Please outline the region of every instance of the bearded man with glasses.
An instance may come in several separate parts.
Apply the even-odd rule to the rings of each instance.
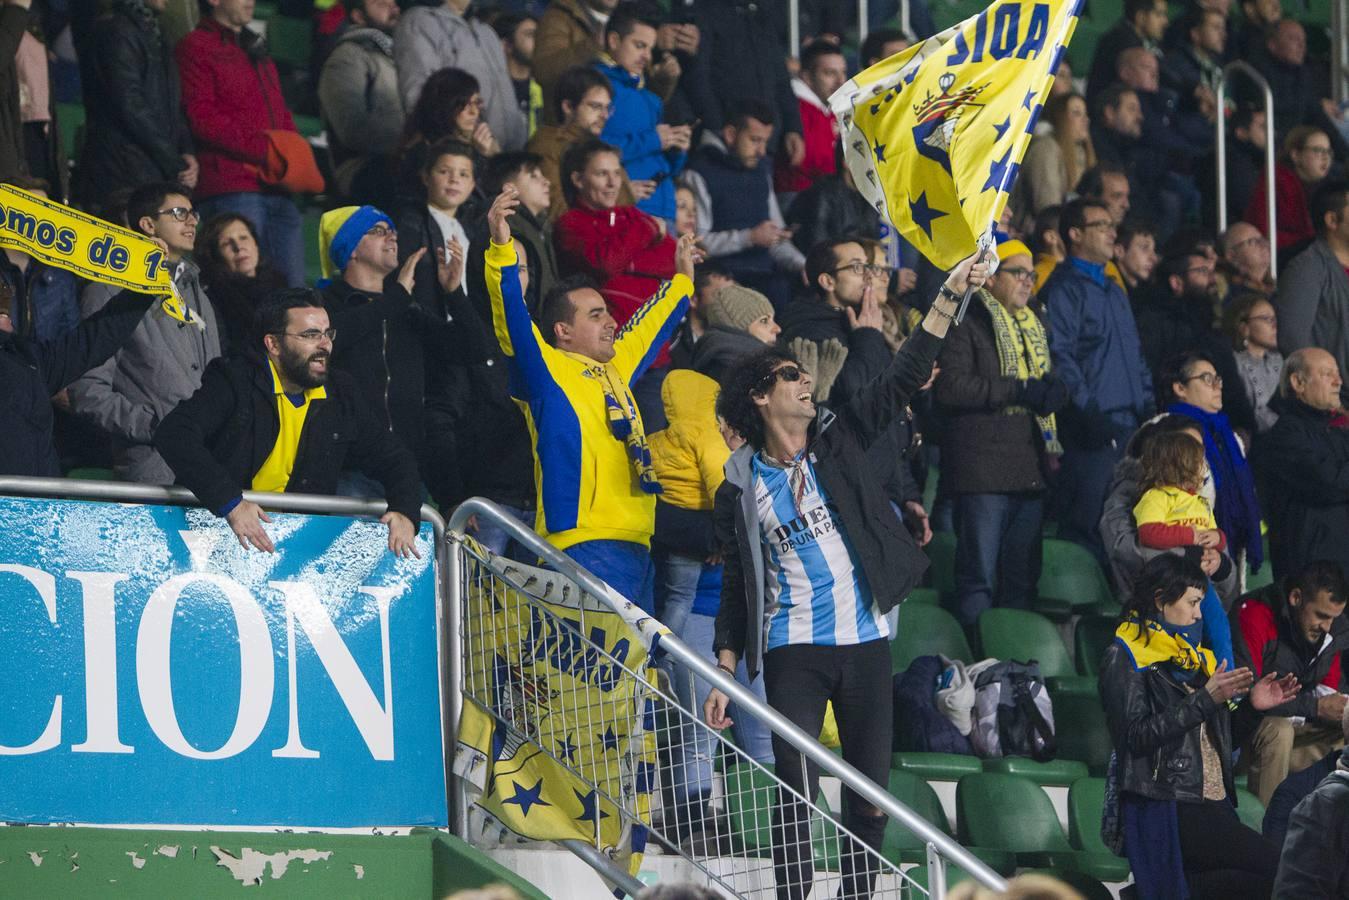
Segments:
[[[173,483],[173,473],[151,444],[154,430],[165,416],[199,387],[205,368],[222,352],[221,335],[214,309],[202,286],[199,268],[188,258],[194,248],[199,218],[186,187],[170,182],[146,185],[133,192],[127,201],[127,220],[131,228],[160,244],[173,276],[173,283],[195,326],[170,318],[158,305],[150,310],[118,353],[70,386],[68,394],[73,411],[112,436],[113,466],[120,478],[144,484],[166,485]],[[120,290],[109,285],[93,284],[84,291],[80,313],[85,320],[104,307]]]
[[[271,553],[275,547],[262,524],[273,521],[260,505],[243,498],[243,491],[335,494],[343,469],[355,468],[382,485],[389,507],[380,521],[388,526],[390,551],[401,557],[416,556],[415,540],[422,493],[415,460],[397,436],[387,428],[349,374],[328,367],[337,332],[331,325],[321,295],[308,288],[279,291],[257,309],[257,343],[209,365],[199,390],[168,414],[155,433],[155,443],[181,484],[191,490],[203,506],[226,519],[242,547]]]
[[[867,448],[880,439],[929,377],[964,290],[984,284],[988,266],[971,256],[952,271],[923,321],[878,378],[831,411],[812,401],[813,376],[790,354],[768,347],[740,361],[724,376],[717,411],[746,442],[725,465],[726,479],[715,495],[714,522],[724,561],[722,594],[714,641],[719,667],[733,676],[743,656],[751,678],[763,667],[768,703],[808,734],[819,734],[827,703],[832,701],[845,759],[877,783],[886,783],[891,759],[891,671],[886,614],[915,587],[928,562],[890,507],[876,470],[866,462]],[[773,855],[778,898],[804,898],[814,883],[805,805],[784,797],[775,814]],[[874,857],[849,837],[841,851],[842,897],[868,897],[875,885]],[[791,745],[775,736],[773,741],[777,775],[803,797],[815,798],[817,774]],[[880,849],[886,820],[880,811],[846,791],[844,825],[874,852]],[[714,688],[703,706],[708,725],[719,730],[729,725],[727,696]]]

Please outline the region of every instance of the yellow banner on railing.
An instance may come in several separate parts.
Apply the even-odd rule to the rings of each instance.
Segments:
[[[172,318],[204,329],[204,322],[192,315],[180,298],[172,282],[172,267],[161,248],[145,236],[12,186],[0,184],[0,247],[17,249],[48,265],[67,270],[87,279],[147,294],[164,294],[163,311]]]

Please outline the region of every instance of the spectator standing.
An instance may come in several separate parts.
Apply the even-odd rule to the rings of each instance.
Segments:
[[[470,0],[446,0],[438,6],[420,6],[410,9],[400,17],[394,32],[394,54],[397,70],[399,90],[405,109],[411,110],[417,105],[424,86],[434,72],[447,67],[461,69],[474,77],[481,92],[481,114],[502,149],[520,150],[528,139],[527,123],[517,104],[501,41],[485,22],[464,18]]]
[[[783,202],[789,205],[792,197],[809,187],[819,178],[836,172],[835,146],[838,141],[838,125],[828,105],[829,97],[845,83],[848,77],[846,60],[838,44],[819,38],[805,47],[801,54],[799,74],[791,82],[801,123],[805,155],[799,164],[793,165],[782,147],[773,174],[774,191],[784,196]],[[772,107],[768,106],[769,118],[761,121],[773,126]],[[768,105],[761,98],[759,105]]]
[[[707,131],[680,182],[692,189],[696,202],[696,231],[708,257],[723,266],[738,282],[760,290],[781,310],[791,300],[793,282],[798,283],[805,259],[792,242],[772,187],[773,164],[766,154],[773,132],[771,108],[760,102],[745,101],[733,110],[719,136]]]
[[[1160,43],[1166,31],[1168,20],[1168,9],[1165,0],[1126,0],[1121,19],[1098,39],[1087,80],[1086,95],[1089,102],[1094,103],[1099,95],[1115,80],[1117,60],[1126,49],[1141,47],[1160,55]]]
[[[227,211],[245,216],[256,227],[267,254],[293,287],[303,283],[305,263],[299,211],[288,194],[263,182],[262,172],[271,153],[269,131],[296,131],[295,126],[282,94],[275,64],[266,54],[265,41],[245,26],[252,19],[253,0],[199,0],[204,13],[196,28],[180,41],[175,51],[181,77],[184,108],[201,164],[195,193],[207,217]]]
[[[286,287],[285,280],[270,264],[261,259],[260,246],[251,223],[237,214],[225,213],[206,222],[201,226],[196,244],[195,258],[200,264],[202,283],[211,299],[221,328],[222,353],[245,348],[255,336],[254,323],[257,308],[273,293]]]
[[[1249,771],[1248,788],[1267,805],[1277,787],[1291,774],[1303,770],[1344,744],[1340,723],[1346,709],[1345,678],[1342,656],[1349,647],[1349,623],[1343,615],[1348,594],[1343,573],[1333,562],[1313,561],[1285,581],[1271,584],[1241,599],[1231,614],[1238,666],[1249,668],[1258,676],[1273,672],[1280,678],[1291,673],[1299,681],[1296,698],[1270,711],[1243,750],[1239,768]]]
[[[1289,132],[1283,142],[1283,149],[1275,169],[1277,244],[1280,261],[1285,265],[1316,237],[1319,226],[1311,215],[1310,200],[1326,177],[1334,161],[1331,141],[1325,131],[1309,126],[1297,126]],[[1262,177],[1256,183],[1245,211],[1245,219],[1268,237],[1266,182]]]
[[[1136,308],[1143,293],[1147,290],[1149,281],[1158,261],[1155,238],[1151,228],[1145,223],[1127,220],[1117,230],[1113,261],[1132,305]]]
[[[734,363],[765,345],[773,345],[782,331],[777,323],[772,305],[764,295],[730,281],[717,288],[706,301],[700,301],[700,308],[706,324],[704,333],[695,346],[692,358],[692,368],[718,383]]]
[[[1343,325],[1349,318],[1349,183],[1338,182],[1324,186],[1313,199],[1310,211],[1319,237],[1281,272],[1275,303],[1280,325],[1280,348],[1286,355],[1302,347],[1315,346],[1329,351],[1341,367],[1349,370],[1349,333]]]
[[[1063,207],[1056,205],[1044,209],[1035,216],[1029,239],[1034,261],[1035,278],[1033,296],[1039,295],[1045,283],[1058,265],[1066,258],[1066,249],[1059,231],[1059,218]],[[1127,178],[1124,183],[1127,195]]]
[[[873,780],[885,778],[890,765],[892,724],[886,699],[892,691],[886,615],[916,584],[928,562],[885,504],[885,492],[866,456],[867,446],[881,439],[929,377],[961,294],[984,283],[986,268],[972,257],[955,267],[924,320],[880,377],[850,397],[835,414],[812,402],[812,377],[792,355],[769,347],[742,360],[724,379],[717,410],[746,442],[729,460],[714,504],[714,520],[724,562],[722,598],[714,642],[719,667],[732,674],[743,658],[751,678],[762,668],[769,705],[808,734],[818,734],[830,701],[842,736],[844,758]],[[844,821],[853,836],[840,850],[841,896],[869,897],[878,872],[855,840],[878,852],[885,828],[885,816],[861,798],[846,790]],[[804,804],[788,800],[774,810],[772,849],[776,882],[783,896],[802,896],[813,878],[809,836]],[[816,779],[794,747],[774,735],[773,747],[778,775],[802,797],[815,797]],[[729,697],[713,688],[704,705],[705,721],[715,729],[726,728]],[[784,526],[793,538],[780,540],[773,535]]]
[[[198,389],[207,364],[221,354],[221,330],[212,304],[202,287],[199,268],[188,258],[195,245],[199,216],[185,187],[171,183],[155,183],[136,189],[127,202],[127,219],[136,231],[163,242],[165,257],[173,273],[174,286],[190,316],[199,322],[195,326],[178,321],[159,308],[150,311],[115,356],[85,374],[68,389],[73,412],[112,434],[114,468],[120,478],[144,484],[165,485],[173,483],[173,474],[151,444],[156,426],[179,403]],[[84,294],[81,311],[86,320],[107,304],[116,291],[107,285],[91,285]]]
[[[1257,184],[1263,183],[1266,146],[1265,115],[1263,109],[1240,104],[1227,120],[1226,159],[1226,186],[1228,223],[1235,217],[1244,215]],[[1197,162],[1195,179],[1202,187],[1203,202],[1202,221],[1217,227],[1217,203],[1216,186],[1216,146],[1214,152]]]
[[[69,271],[48,265],[13,247],[5,247],[0,252],[0,283],[6,312],[10,317],[11,331],[21,337],[44,342],[52,342],[72,332],[80,322],[79,279]],[[49,196],[47,182],[22,175],[8,178],[5,183],[45,198]]]
[[[536,35],[533,71],[541,86],[548,125],[562,123],[556,90],[565,72],[576,67],[589,67],[601,54],[604,27],[619,0],[553,0],[542,13]]]
[[[53,440],[54,419],[52,398],[89,369],[99,365],[112,356],[137,327],[154,300],[150,296],[125,292],[67,334],[50,340],[39,340],[15,332],[8,312],[0,308],[0,377],[5,385],[0,410],[0,474],[41,477],[58,477],[61,473]]]
[[[471,248],[467,232],[458,217],[461,210],[474,194],[476,184],[473,149],[467,144],[453,139],[444,139],[431,145],[425,154],[421,175],[426,201],[399,215],[399,231],[402,235],[398,256],[401,262],[420,249],[426,249],[416,266],[416,286],[413,297],[423,308],[443,316],[444,310],[436,275],[438,258],[447,253],[451,263],[453,276],[447,290],[461,292],[466,261]]]
[[[863,70],[901,52],[910,46],[910,39],[896,27],[869,28],[867,35],[859,49],[859,56]]]
[[[561,77],[553,93],[554,105],[552,120],[558,124],[541,125],[527,145],[527,151],[539,155],[541,162],[541,170],[550,184],[550,217],[556,222],[568,208],[566,191],[561,172],[561,159],[570,146],[590,138],[600,138],[612,113],[613,88],[608,79],[593,68],[586,66],[567,70]],[[625,172],[617,203],[621,206],[632,206],[636,201]],[[644,191],[650,185],[643,182]]]
[[[337,194],[361,203],[388,198],[394,187],[394,158],[404,126],[404,115],[393,52],[393,31],[400,13],[397,4],[388,0],[346,0],[347,22],[322,68],[318,83],[319,106],[334,163]]]
[[[1254,458],[1260,482],[1262,504],[1269,526],[1270,553],[1275,578],[1289,577],[1302,569],[1311,560],[1324,559],[1337,563],[1342,570],[1349,569],[1349,508],[1349,432],[1340,409],[1343,383],[1335,358],[1324,350],[1309,347],[1294,352],[1286,358],[1278,398],[1278,422],[1256,441]]]
[[[1241,0],[1242,20],[1232,40],[1233,58],[1252,60],[1264,51],[1265,37],[1270,28],[1282,19],[1283,13],[1279,0]]]
[[[1060,205],[1066,201],[1084,173],[1096,164],[1096,154],[1092,144],[1086,101],[1076,92],[1053,97],[1045,104],[1044,119],[1053,130],[1035,135],[1031,140],[1023,165],[1026,176],[1017,183],[1024,186],[1025,197],[1018,192],[1018,198],[1030,213],[1038,214],[1047,207]]]
[[[1076,188],[1079,197],[1094,200],[1104,204],[1117,229],[1126,221],[1132,208],[1131,198],[1132,194],[1131,181],[1128,173],[1121,164],[1110,162],[1101,162],[1084,173]]]
[[[1307,61],[1307,42],[1305,28],[1293,18],[1282,18],[1266,32],[1263,51],[1254,55],[1251,60],[1268,81],[1273,95],[1276,139],[1283,140],[1298,125],[1324,125],[1323,100],[1329,95],[1324,79]]]
[[[501,154],[489,161],[483,170],[484,194],[496,197],[508,183],[514,186],[520,199],[512,224],[514,239],[524,247],[523,265],[528,266],[529,282],[523,289],[530,315],[537,315],[542,299],[559,279],[553,231],[554,227],[550,214],[551,200],[551,185],[542,170],[542,159],[537,155],[523,151],[518,153]],[[485,320],[490,318],[490,312],[484,308]]]
[[[1138,332],[1125,293],[1105,277],[1105,266],[1114,252],[1115,226],[1106,207],[1097,201],[1075,200],[1062,209],[1059,231],[1067,248],[1067,258],[1048,279],[1042,297],[1048,316],[1052,368],[1069,390],[1070,402],[1060,417],[1060,438],[1064,451],[1057,501],[1063,535],[1102,554],[1098,525],[1111,474],[1128,438],[1153,408],[1151,379],[1141,351]]]
[[[405,124],[399,168],[397,198],[401,205],[421,206],[427,201],[424,174],[431,162],[427,157],[431,148],[442,141],[451,140],[470,146],[474,164],[500,153],[501,148],[490,126],[482,119],[483,103],[477,79],[467,72],[452,67],[432,72],[416,104],[409,113]]]
[[[855,188],[851,172],[846,166],[840,164],[836,175],[822,177],[795,198],[786,212],[787,222],[792,232],[792,240],[797,249],[805,253],[824,242],[843,236],[879,239],[881,221],[878,213]],[[841,146],[835,150],[841,161],[842,151]]]
[[[1221,80],[1227,34],[1225,14],[1219,10],[1193,7],[1179,23],[1181,40],[1165,54],[1160,71],[1162,84],[1179,98],[1178,113],[1199,118],[1211,126],[1216,120],[1216,90]]]
[[[1222,263],[1228,285],[1228,294],[1223,304],[1228,307],[1241,299],[1252,296],[1268,299],[1274,297],[1275,283],[1271,273],[1271,258],[1268,240],[1253,226],[1246,222],[1235,222],[1221,237]]]
[[[1287,831],[1274,888],[1274,897],[1329,897],[1349,895],[1349,877],[1345,873],[1349,862],[1349,835],[1345,830],[1349,805],[1349,759],[1342,767],[1339,762],[1343,754],[1332,754],[1328,773],[1289,814]],[[1342,734],[1349,735],[1349,720],[1341,723]]]
[[[542,112],[543,100],[542,89],[531,73],[538,24],[536,19],[531,16],[513,13],[502,13],[493,18],[492,25],[501,41],[517,105],[526,120],[527,135],[532,137],[538,125]]]
[[[604,37],[607,59],[596,67],[611,83],[613,90],[613,111],[604,127],[601,138],[618,148],[624,169],[629,179],[654,181],[654,190],[636,203],[639,209],[672,225],[675,212],[673,179],[684,167],[691,144],[692,128],[687,125],[671,125],[663,123],[664,107],[661,98],[644,86],[644,74],[650,63],[659,25],[652,13],[637,3],[625,3],[617,6],[605,26]]]
[[[1267,432],[1278,418],[1277,412],[1270,406],[1270,402],[1276,395],[1284,361],[1278,349],[1278,327],[1276,310],[1271,302],[1254,294],[1248,294],[1231,307],[1230,314],[1231,327],[1229,331],[1234,340],[1235,352],[1234,357],[1241,380],[1254,413],[1257,432]]]
[[[328,369],[334,333],[319,295],[307,288],[282,292],[259,309],[262,354],[255,345],[211,364],[199,390],[176,407],[157,428],[154,440],[178,479],[208,509],[227,520],[242,547],[273,553],[274,546],[262,524],[272,522],[261,506],[243,498],[243,491],[335,494],[343,467],[356,466],[381,482],[389,499],[389,510],[379,520],[388,526],[390,551],[401,557],[415,556],[416,524],[420,517],[420,487],[414,458],[367,404],[350,375]],[[327,440],[329,433],[342,436],[343,440]]]
[[[15,59],[29,23],[31,0],[6,0],[0,8],[0,179],[25,173],[27,169],[22,129],[19,76]]]
[[[83,206],[99,211],[104,210],[110,197],[122,202],[132,189],[146,183],[177,180],[189,189],[196,186],[199,169],[184,113],[177,66],[158,19],[168,0],[132,0],[115,5],[94,23],[94,38],[88,46],[88,59],[81,59],[88,74],[82,81],[87,120],[74,195]]]
[[[657,291],[620,331],[593,282],[574,280],[560,282],[544,300],[538,325],[528,316],[517,273],[518,263],[507,220],[519,203],[515,187],[507,185],[488,212],[490,240],[486,258],[486,278],[498,344],[510,360],[512,392],[534,435],[537,483],[538,533],[647,612],[653,611],[654,572],[649,547],[654,528],[656,495],[662,491],[652,468],[643,420],[629,385],[641,378],[660,347],[672,336],[687,308],[696,253],[692,236],[680,239],[676,276]]]
[[[980,612],[993,606],[1027,609],[1033,605],[1040,573],[1043,502],[1052,457],[1061,454],[1054,414],[1067,402],[1067,389],[1053,377],[1046,328],[1030,306],[1034,276],[1030,251],[1021,241],[1009,240],[998,245],[999,267],[988,285],[971,304],[965,321],[950,337],[941,357],[941,369],[933,390],[943,424],[942,486],[954,496],[958,618],[967,629],[975,628]]]

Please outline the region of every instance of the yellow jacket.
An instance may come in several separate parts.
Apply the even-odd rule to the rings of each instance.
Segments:
[[[490,243],[485,255],[485,278],[492,306],[493,323],[498,342],[510,362],[510,392],[524,414],[534,445],[537,510],[536,531],[560,550],[588,540],[619,540],[649,545],[654,530],[655,496],[643,492],[628,454],[627,445],[611,432],[602,381],[606,375],[624,405],[635,408],[628,385],[643,374],[684,317],[694,287],[687,277],[677,274],[637,311],[614,339],[615,358],[605,364],[548,345],[529,315],[519,287],[515,246]]]
[[[731,453],[717,428],[715,406],[719,385],[713,379],[692,370],[674,370],[667,376],[662,387],[662,398],[669,424],[666,429],[652,434],[649,439],[653,466],[664,491],[662,499],[674,506],[691,510],[712,510],[714,494],[725,478],[723,468]]]

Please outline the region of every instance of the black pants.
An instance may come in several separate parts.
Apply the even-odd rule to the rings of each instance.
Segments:
[[[877,640],[858,645],[838,646],[791,645],[770,650],[764,657],[764,680],[768,704],[812,737],[820,734],[827,702],[832,701],[844,759],[877,784],[886,785],[891,761],[892,719],[892,671],[888,640]],[[779,900],[800,900],[810,892],[814,873],[808,812],[804,803],[779,797],[773,825],[773,852],[777,893]],[[869,898],[879,871],[871,857],[849,837],[840,843],[842,878],[841,898]],[[779,779],[808,799],[815,800],[818,784],[818,768],[812,764],[803,765],[803,756],[783,739],[774,734],[775,771]],[[845,790],[843,824],[867,845],[879,852],[887,819],[850,790]]]
[[[1194,803],[1177,803],[1181,851],[1192,897],[1197,900],[1250,898],[1264,900],[1272,895],[1281,849],[1260,834],[1242,824],[1230,802],[1223,800]]]

